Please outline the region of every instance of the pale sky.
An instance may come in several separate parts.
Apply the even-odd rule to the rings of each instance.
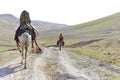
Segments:
[[[119,12],[120,12],[120,0],[0,0],[0,14],[11,14],[19,18],[20,15],[23,10],[27,10],[29,12],[31,20],[39,20],[51,22],[58,23],[73,25],[82,23],[93,20],[106,16]]]

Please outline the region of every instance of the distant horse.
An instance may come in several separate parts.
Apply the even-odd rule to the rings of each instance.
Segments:
[[[60,51],[63,45],[64,47],[64,41],[59,41],[57,42],[59,49]]]
[[[31,36],[32,38],[31,34],[29,30],[22,30],[20,35],[18,37],[20,43],[18,47],[18,48],[22,54],[21,55],[22,57],[21,64],[24,64],[24,69],[28,68],[26,66],[27,61],[26,63],[27,56],[28,48],[31,42]],[[25,51],[24,52],[24,50],[25,50]]]

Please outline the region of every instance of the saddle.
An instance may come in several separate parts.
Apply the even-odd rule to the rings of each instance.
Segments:
[[[26,32],[30,34],[31,36],[32,34],[29,30],[25,29],[26,30],[20,30],[20,33],[17,35],[21,36],[22,33]]]

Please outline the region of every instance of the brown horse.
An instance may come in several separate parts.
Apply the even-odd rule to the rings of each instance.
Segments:
[[[64,41],[59,41],[58,40],[57,45],[59,48],[60,51],[63,45],[64,47]]]

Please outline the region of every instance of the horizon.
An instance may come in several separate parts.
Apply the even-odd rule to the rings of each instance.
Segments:
[[[86,0],[70,0],[72,1],[66,0],[62,0],[58,1],[54,0],[48,1],[50,0],[30,0],[32,1],[26,0],[22,0],[18,1],[14,0],[9,1],[7,0],[3,0],[5,1],[0,1],[0,6],[1,4],[0,11],[1,9],[0,14],[9,14],[13,15],[18,18],[23,10],[27,10],[29,12],[31,20],[33,21],[34,20],[46,21],[49,22],[62,24],[71,25],[79,24],[94,20],[107,16],[120,12],[120,4],[119,6],[120,1],[110,0],[90,0],[92,1]],[[22,3],[22,8],[21,6]],[[27,3],[27,7],[26,5]],[[13,5],[10,5],[11,4]],[[9,6],[6,6],[7,5]]]
[[[116,12],[118,13],[115,13],[105,16],[95,19],[88,21],[80,23],[77,23],[80,24],[87,23],[88,22],[96,20],[109,16],[120,13],[120,12]],[[60,23],[53,22],[41,20],[36,20],[38,19],[34,20],[31,19],[31,21],[38,21],[51,23],[59,24],[63,25],[67,25],[72,26],[72,25]],[[15,17],[19,19],[19,18],[13,15],[14,14],[9,14],[5,13],[7,14],[0,14],[1,15],[10,15]],[[76,25],[77,25],[77,24],[73,24]]]

